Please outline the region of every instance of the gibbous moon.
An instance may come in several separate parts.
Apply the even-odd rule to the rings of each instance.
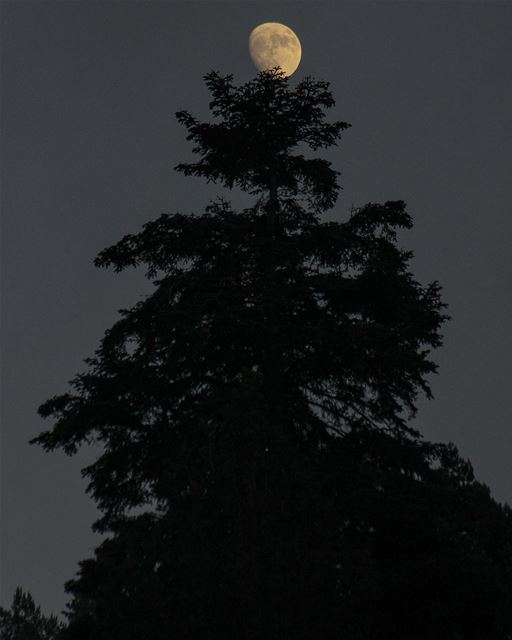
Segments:
[[[273,22],[258,25],[251,33],[249,37],[249,50],[252,60],[257,68],[261,71],[273,68],[279,66],[287,76],[292,75],[299,65],[301,58],[301,44],[296,34],[288,27],[282,24]]]

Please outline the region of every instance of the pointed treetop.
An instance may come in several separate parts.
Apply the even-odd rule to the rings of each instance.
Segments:
[[[210,108],[217,121],[213,123],[200,122],[187,111],[181,111],[176,114],[178,121],[186,126],[188,133],[187,139],[195,142],[194,152],[200,155],[199,161],[192,163],[181,163],[175,168],[185,174],[206,177],[208,181],[219,181],[229,188],[236,186],[252,194],[270,192],[271,196],[281,200],[293,197],[304,197],[317,210],[328,209],[334,205],[339,187],[337,183],[337,172],[331,168],[331,163],[323,159],[303,156],[302,151],[308,148],[313,151],[335,145],[343,130],[351,126],[344,122],[325,122],[325,110],[335,104],[327,82],[305,78],[292,89],[285,74],[278,68],[260,72],[253,80],[238,87],[234,85],[232,75],[221,76],[217,71],[206,74],[205,80],[212,96]]]

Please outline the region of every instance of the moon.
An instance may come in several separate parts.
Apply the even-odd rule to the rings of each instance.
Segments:
[[[252,60],[257,68],[261,71],[274,68],[278,66],[282,69],[286,76],[292,75],[299,65],[301,58],[301,46],[300,41],[296,34],[288,27],[280,23],[272,22],[261,24],[254,28],[249,37],[249,50]]]

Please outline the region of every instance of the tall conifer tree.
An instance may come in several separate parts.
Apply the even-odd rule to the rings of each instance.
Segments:
[[[434,553],[465,533],[472,544],[459,546],[458,562],[472,557],[471,546],[484,544],[462,508],[461,487],[493,509],[504,541],[509,533],[509,515],[487,498],[453,449],[427,443],[408,424],[419,391],[431,396],[426,377],[436,370],[429,352],[442,343],[439,331],[444,318],[438,283],[421,286],[409,271],[410,253],[397,246],[396,231],[412,227],[403,201],[365,204],[342,222],[322,222],[321,215],[336,204],[339,174],[315,152],[336,144],[348,124],[326,121],[326,110],[335,104],[327,83],[307,78],[293,87],[277,68],[237,88],[231,76],[206,75],[214,122],[200,122],[185,110],[176,114],[194,145],[197,162],[178,165],[177,170],[253,194],[252,207],[237,212],[226,199],[211,202],[202,215],[166,214],[99,254],[95,264],[117,270],[144,266],[155,290],[129,310],[108,330],[86,372],[73,379],[73,392],[52,398],[39,409],[42,416],[55,418],[54,427],[34,440],[48,450],[60,448],[73,455],[83,443],[100,442],[103,453],[84,472],[102,515],[94,527],[108,536],[67,587],[71,595],[69,639],[204,638],[270,639],[431,637],[432,627],[412,616],[415,632],[404,635],[390,613],[416,582],[410,562],[420,562],[425,543]],[[487,556],[474,581],[486,570],[502,608],[509,594],[493,573],[497,560]],[[400,551],[386,548],[402,530],[401,517],[426,538],[416,546],[405,533]],[[433,508],[447,533],[435,533],[428,523]],[[446,638],[458,638],[462,622],[453,614],[453,629]],[[437,491],[443,496],[443,508],[437,507]],[[464,579],[457,572],[453,588]],[[485,624],[495,615],[485,611]]]

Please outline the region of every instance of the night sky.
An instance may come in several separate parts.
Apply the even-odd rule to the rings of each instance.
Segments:
[[[100,540],[89,531],[96,514],[79,471],[95,455],[92,449],[70,459],[61,453],[47,454],[26,442],[51,424],[38,419],[36,408],[49,397],[67,390],[67,381],[84,368],[83,359],[92,354],[104,332],[114,321],[119,308],[132,306],[151,287],[137,271],[118,275],[92,267],[95,254],[163,212],[200,212],[215,195],[231,196],[218,187],[173,172],[176,163],[191,160],[191,148],[173,114],[183,108],[202,118],[208,117],[208,95],[201,77],[211,69],[233,74],[240,84],[257,74],[246,49],[249,33],[259,22],[276,21],[289,25],[302,40],[303,58],[291,84],[307,75],[330,81],[337,104],[330,117],[352,123],[338,148],[326,154],[341,172],[342,194],[330,216],[343,221],[351,207],[371,201],[406,200],[416,226],[401,237],[401,245],[414,250],[413,272],[420,281],[440,280],[452,319],[444,328],[445,344],[434,356],[441,369],[432,380],[433,402],[421,401],[415,425],[430,439],[455,442],[499,501],[512,502],[512,294],[512,212],[511,208],[512,130],[512,2],[251,2],[232,2],[2,2],[2,354],[2,605],[9,605],[16,584],[29,590],[46,611],[61,611],[65,601],[63,585]],[[238,192],[231,193],[234,204],[243,202]]]

